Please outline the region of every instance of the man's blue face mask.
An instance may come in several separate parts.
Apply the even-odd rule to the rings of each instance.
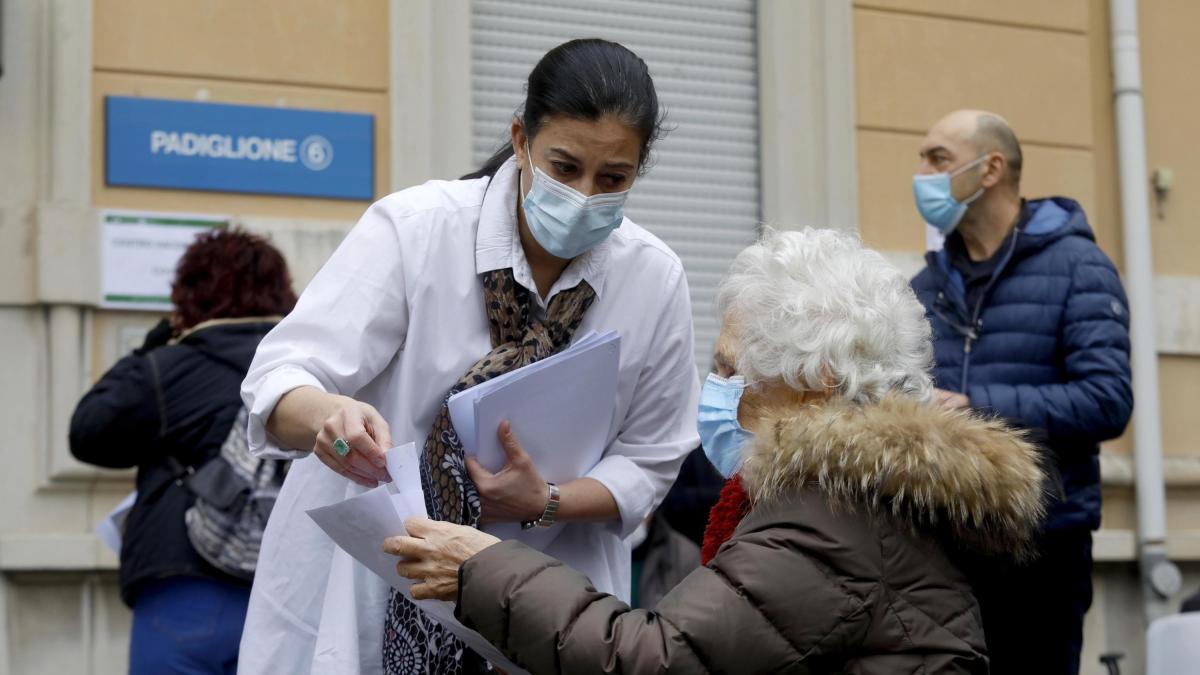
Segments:
[[[946,172],[913,176],[913,188],[916,207],[925,221],[945,236],[952,232],[958,225],[970,204],[983,194],[984,190],[982,186],[972,195],[962,202],[957,201],[952,194],[951,179],[986,160],[988,155],[984,155],[951,172]]]
[[[742,465],[742,450],[754,437],[752,433],[744,429],[738,421],[737,414],[741,398],[746,386],[743,376],[735,376],[727,379],[714,374],[709,374],[700,394],[698,414],[698,431],[705,454],[717,470],[726,478],[732,477]]]
[[[629,192],[605,193],[587,196],[552,178],[533,164],[530,152],[531,141],[526,141],[527,157],[533,175],[531,188],[522,201],[528,227],[535,240],[551,255],[564,259],[575,258],[599,244],[614,230],[619,227],[623,219],[623,207]]]

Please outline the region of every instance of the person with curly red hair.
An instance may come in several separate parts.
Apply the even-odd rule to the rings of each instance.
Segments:
[[[170,298],[175,307],[172,323],[177,332],[190,329],[206,321],[284,315],[295,305],[296,299],[286,261],[278,250],[263,238],[238,230],[214,230],[198,236],[179,262]]]
[[[171,294],[175,312],[152,328],[142,346],[116,363],[79,402],[72,419],[69,438],[72,454],[81,461],[107,468],[137,468],[137,497],[125,525],[120,555],[121,596],[134,612],[130,651],[130,673],[232,673],[236,668],[238,647],[250,592],[250,582],[220,570],[203,557],[190,542],[184,516],[197,500],[180,471],[193,472],[218,456],[242,408],[239,389],[259,342],[297,302],[287,264],[281,253],[264,238],[237,230],[213,230],[199,236],[187,249],[178,264]]]

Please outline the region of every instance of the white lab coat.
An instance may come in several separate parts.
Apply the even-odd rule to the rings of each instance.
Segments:
[[[239,673],[381,673],[383,623],[389,594],[386,584],[335,546],[304,512],[361,493],[361,488],[328,469],[317,458],[279,447],[265,431],[265,423],[281,395],[304,384],[351,396],[374,405],[389,422],[394,442],[423,442],[448,388],[491,347],[479,273],[512,266],[517,283],[536,289],[516,231],[517,169],[512,159],[490,180],[434,181],[389,196],[372,205],[307,288],[293,311],[262,341],[243,386],[243,396],[251,412],[249,432],[252,450],[264,456],[296,456],[265,533],[241,646]],[[678,257],[661,241],[627,219],[606,241],[569,264],[549,296],[587,279],[598,295],[575,334],[615,329],[622,338],[617,401],[605,456],[588,475],[609,488],[620,510],[620,520],[607,523],[567,523],[545,550],[589,576],[598,589],[629,599],[631,554],[624,540],[665,496],[686,453],[698,445],[695,422],[699,383],[693,360],[693,331],[687,281]],[[537,311],[545,312],[546,302],[537,297]]]

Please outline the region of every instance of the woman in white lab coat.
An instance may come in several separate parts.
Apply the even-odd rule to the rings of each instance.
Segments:
[[[511,142],[477,172],[457,181],[433,181],[386,197],[371,207],[303,293],[295,310],[262,342],[243,387],[253,449],[264,456],[296,458],[266,531],[241,648],[241,673],[341,673],[478,672],[489,667],[375,575],[340,551],[306,515],[307,510],[343,500],[388,479],[382,455],[389,446],[414,441],[420,449],[427,510],[436,518],[467,524],[509,521],[560,529],[545,550],[589,576],[598,589],[629,599],[630,557],[622,538],[638,526],[665,495],[685,454],[698,444],[695,419],[698,390],[688,289],[680,259],[661,241],[623,216],[623,205],[659,133],[661,114],[646,63],[619,44],[598,40],[574,40],[549,51],[530,74],[525,104],[511,125]],[[612,418],[605,453],[587,475],[554,487],[546,482],[520,444],[521,429],[498,429],[509,463],[494,475],[464,456],[443,404],[449,394],[554,353],[591,330],[615,330],[622,336],[617,397],[612,408],[595,412]]]

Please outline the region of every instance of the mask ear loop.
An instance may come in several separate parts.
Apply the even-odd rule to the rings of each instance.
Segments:
[[[978,165],[989,157],[989,154],[986,154],[949,173],[949,177],[952,178],[963,173],[973,167]],[[970,205],[984,193],[985,188],[981,185],[977,191],[969,197],[960,203],[965,206]]]
[[[531,155],[531,140],[527,135],[526,144],[528,168],[531,180],[530,181],[530,188],[528,193],[522,195],[523,200],[528,198],[529,194],[533,192],[534,185],[537,179],[537,170],[533,163]]]
[[[961,203],[965,206],[969,205],[972,203],[982,195],[985,189],[981,186],[975,193],[966,199]]]
[[[986,160],[989,157],[990,153],[981,156],[962,166],[949,173],[950,177],[952,178],[964,172]]]

